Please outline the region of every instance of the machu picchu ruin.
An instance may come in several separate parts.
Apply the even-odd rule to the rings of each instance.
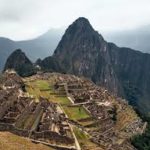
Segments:
[[[8,70],[1,76],[0,83],[0,132],[9,132],[31,140],[33,142],[42,144],[54,149],[90,150],[92,149],[97,150],[136,150],[131,143],[131,138],[135,135],[142,134],[145,130],[147,123],[142,121],[133,109],[126,101],[110,93],[105,89],[96,85],[88,79],[72,75],[56,73],[45,73],[39,72],[35,75],[24,78],[19,77],[13,70]]]

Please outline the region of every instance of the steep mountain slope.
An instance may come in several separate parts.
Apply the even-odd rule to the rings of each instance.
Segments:
[[[97,84],[105,87],[114,93],[120,96],[127,98],[129,102],[141,108],[141,111],[148,111],[150,102],[149,100],[150,96],[150,86],[149,88],[150,76],[150,55],[146,54],[127,48],[120,48],[115,45],[111,43],[107,43],[99,33],[94,30],[87,19],[83,18],[78,18],[73,24],[69,26],[57,47],[55,51],[53,56],[54,60],[58,62],[58,68],[61,67],[64,72],[84,76],[89,78]],[[49,63],[49,58],[45,58],[41,63],[42,68],[44,69],[43,64],[44,63],[52,69]]]
[[[31,75],[35,73],[35,69],[31,61],[26,57],[25,53],[24,53],[19,49],[18,49],[12,53],[8,58],[5,65],[4,70],[4,71],[8,69],[12,69],[16,70],[19,75],[23,76],[27,76]]]
[[[111,65],[111,61],[108,49],[108,45],[107,44],[104,40],[102,36],[97,33],[92,27],[87,19],[83,18],[80,18],[74,22],[66,31],[66,32],[55,51],[54,55],[60,63],[63,68],[64,71],[68,73],[73,73],[77,75],[82,75],[92,79],[94,81],[98,84],[105,86],[109,89],[114,90],[115,93],[118,93],[119,85],[118,81]],[[111,81],[111,84],[107,84],[110,83]]]
[[[116,45],[109,43],[109,48],[111,55],[112,63],[113,67],[122,86],[124,91],[125,98],[127,98],[130,102],[131,104],[136,105],[143,111],[149,111],[150,107],[149,108],[150,100],[149,102],[150,94],[150,55],[145,53],[146,54],[136,51],[131,50],[133,49],[125,48],[118,48]]]

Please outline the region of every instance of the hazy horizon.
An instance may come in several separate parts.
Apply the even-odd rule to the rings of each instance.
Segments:
[[[64,28],[64,29],[69,25],[76,19],[79,17],[84,17],[88,18],[93,27],[101,33],[107,33],[111,32],[132,30],[136,28],[150,24],[150,16],[147,15],[150,13],[149,4],[150,6],[150,1],[148,0],[139,1],[135,0],[130,1],[128,0],[112,0],[114,1],[106,0],[97,0],[93,1],[87,0],[75,0],[77,1],[70,0],[66,0],[62,1],[58,0],[54,1],[50,0],[41,1],[43,0],[21,0],[20,2],[17,0],[13,0],[13,3],[10,3],[10,0],[0,0],[0,27],[1,25],[0,32],[0,37],[6,37],[15,40],[23,40],[32,39],[41,35],[47,31],[51,29],[55,29]]]

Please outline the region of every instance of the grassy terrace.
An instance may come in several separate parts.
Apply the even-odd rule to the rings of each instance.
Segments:
[[[88,113],[86,111],[83,107],[77,106],[71,107],[67,106],[63,106],[63,108],[65,112],[68,116],[70,119],[77,121],[81,119],[84,119],[89,117]]]
[[[92,150],[96,149],[99,150],[104,150],[100,148],[99,149],[98,145],[97,145],[90,141],[90,137],[79,129],[75,127],[74,126],[73,130],[75,134],[82,149]]]
[[[88,120],[80,121],[81,120],[77,121],[80,122],[78,123],[85,127],[87,126],[91,126],[94,127],[95,123],[95,121],[93,120]]]
[[[65,96],[60,94],[60,93],[54,91],[53,87],[53,83],[49,80],[36,80],[32,81],[27,81],[26,84],[26,89],[29,94],[33,96],[38,100],[39,97],[41,96],[47,98],[49,101],[54,102],[59,104],[63,110],[67,115],[69,118],[70,119],[76,121],[82,125],[88,125],[93,123],[94,122],[90,119],[88,120],[90,117],[89,113],[83,108],[85,107],[79,106],[70,106],[68,105],[72,104],[70,100]],[[86,146],[86,149],[96,149],[97,147],[97,145],[96,145],[90,141],[89,137],[83,132],[79,130],[79,129],[75,127],[74,129],[73,129],[76,136],[78,140],[80,145],[85,148]],[[87,119],[85,122],[84,119]],[[81,120],[83,121],[80,121]]]
[[[26,89],[29,94],[33,96],[37,99],[41,96],[46,98],[50,100],[49,101],[57,103],[61,105],[65,112],[68,116],[71,119],[76,121],[82,119],[84,119],[90,117],[89,115],[84,108],[79,106],[69,107],[68,105],[72,104],[71,103],[69,99],[65,96],[62,96],[57,93],[54,92],[52,85],[50,81],[42,80],[33,80],[35,81],[26,82]]]
[[[52,97],[51,101],[55,102],[62,105],[66,105],[71,104],[70,100],[66,97],[64,96],[60,97],[62,96],[56,96]]]
[[[0,132],[0,150],[55,150],[47,146],[45,146],[42,144],[35,144],[31,142],[31,141],[19,136],[13,134],[8,132]]]
[[[26,82],[26,89],[29,94],[33,96],[37,99],[41,96],[46,98],[50,100],[49,101],[56,103],[58,103],[62,105],[65,105],[70,104],[70,100],[67,97],[63,96],[59,96],[55,94],[52,86],[51,86],[49,81],[43,80],[36,80],[34,81]]]

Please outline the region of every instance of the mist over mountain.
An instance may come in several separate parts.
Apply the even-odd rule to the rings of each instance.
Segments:
[[[26,53],[29,58],[33,61],[37,60],[38,58],[42,58],[41,59],[45,57],[53,54],[54,50],[59,42],[64,32],[63,29],[52,29],[48,31],[47,32],[40,36],[35,39],[31,40],[21,41],[17,42],[18,46],[22,49],[25,50]]]
[[[104,34],[104,35],[107,40],[108,41],[116,43],[118,46],[123,47],[128,47],[144,52],[150,53],[150,41],[149,43],[150,35],[150,25],[146,25],[148,26],[142,26],[138,28],[131,30],[116,32],[112,32]]]

